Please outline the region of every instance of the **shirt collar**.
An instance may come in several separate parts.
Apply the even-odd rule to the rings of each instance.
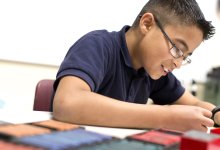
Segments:
[[[129,52],[126,41],[125,34],[129,29],[130,27],[131,26],[127,26],[127,25],[123,27],[119,33],[120,35],[120,42],[122,55],[126,65],[131,68],[133,68],[132,65],[132,60],[130,55]]]
[[[137,70],[134,69],[132,65],[132,60],[130,55],[129,52],[127,45],[126,38],[125,39],[125,34],[130,28],[131,27],[127,25],[125,26],[119,31],[120,37],[121,52],[125,63],[133,72],[135,76],[141,76],[139,77],[148,76],[148,73],[143,69],[145,68],[141,68]]]

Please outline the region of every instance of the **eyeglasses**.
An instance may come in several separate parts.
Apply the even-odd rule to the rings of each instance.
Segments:
[[[182,65],[186,65],[191,63],[191,59],[189,58],[187,57],[189,56],[184,56],[183,52],[179,49],[176,47],[176,46],[169,37],[164,30],[161,24],[155,16],[154,15],[155,21],[157,25],[160,29],[163,34],[167,40],[171,43],[172,47],[170,50],[171,55],[176,59],[183,57]]]

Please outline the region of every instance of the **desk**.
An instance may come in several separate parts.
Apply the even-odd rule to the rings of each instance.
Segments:
[[[220,150],[220,136],[198,132],[194,131],[187,134],[178,133],[165,130],[141,130],[135,129],[113,128],[103,127],[89,126],[85,126],[81,125],[74,129],[60,130],[55,130],[51,128],[36,125],[36,122],[42,122],[50,120],[52,116],[51,112],[33,111],[28,112],[26,111],[20,111],[18,112],[10,110],[0,110],[0,120],[5,122],[12,123],[12,125],[6,125],[0,126],[0,150],[4,144],[4,134],[10,135],[9,139],[6,139],[6,144],[13,144],[16,146],[20,146],[22,145],[27,147],[29,145],[34,146],[34,148],[39,147],[44,149],[55,150],[62,150],[67,148],[73,150],[90,150],[90,148],[97,150],[101,149],[112,150],[119,150],[123,149],[132,150],[166,150],[179,150],[182,143],[181,139],[185,138],[186,143],[187,147],[180,150],[193,150],[197,147],[199,142],[203,144],[204,149],[199,150]],[[30,133],[20,134],[14,133],[21,130],[26,132],[28,129],[33,129]],[[211,149],[204,147],[204,143],[207,145],[214,145],[217,149]],[[41,128],[41,133],[33,134],[36,128]],[[189,145],[188,139],[196,140]],[[188,147],[195,144],[195,147],[191,149]],[[213,140],[217,140],[218,145],[216,146],[216,141]],[[83,141],[84,143],[78,144]],[[198,139],[192,139],[196,137]]]
[[[40,121],[48,120],[52,118],[51,112],[37,111],[23,111],[21,110],[17,112],[18,111],[14,111],[5,109],[0,109],[0,120],[10,123],[17,124],[24,123],[28,123]],[[137,134],[145,131],[143,130],[134,129],[116,128],[101,127],[91,126],[85,126],[81,125],[87,130],[92,131],[103,134],[120,138],[124,138],[130,135]]]

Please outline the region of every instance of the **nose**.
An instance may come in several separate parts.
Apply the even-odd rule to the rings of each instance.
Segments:
[[[183,58],[181,56],[180,58],[174,59],[173,58],[173,63],[175,67],[174,69],[177,68],[178,69],[182,66]]]

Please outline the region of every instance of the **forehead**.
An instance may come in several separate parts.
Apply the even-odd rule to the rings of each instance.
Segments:
[[[200,45],[203,40],[203,34],[202,32],[197,26],[193,25],[189,26],[183,25],[168,25],[164,28],[168,35],[171,39],[176,45],[178,48],[182,50],[188,52],[186,53],[191,53]]]

